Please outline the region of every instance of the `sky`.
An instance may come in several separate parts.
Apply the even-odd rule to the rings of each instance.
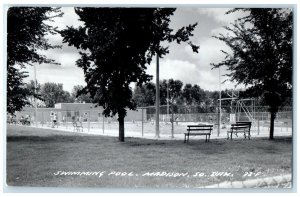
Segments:
[[[202,8],[198,7],[188,8],[177,8],[171,19],[170,27],[176,30],[183,26],[190,24],[199,23],[193,32],[194,36],[191,39],[193,43],[200,46],[199,53],[194,53],[188,44],[184,43],[180,45],[176,43],[168,44],[170,53],[160,59],[160,80],[173,78],[181,80],[184,84],[188,83],[197,84],[204,90],[214,90],[236,88],[243,88],[244,86],[240,85],[236,87],[236,84],[228,81],[220,85],[219,80],[219,69],[212,69],[211,63],[218,63],[223,60],[225,56],[220,50],[230,51],[228,47],[222,42],[212,37],[221,33],[227,33],[223,27],[233,23],[235,19],[246,14],[239,12],[228,15],[225,14],[230,8]],[[83,70],[77,67],[75,63],[80,57],[76,48],[63,44],[62,49],[56,49],[40,52],[50,58],[55,60],[62,65],[50,65],[44,64],[36,65],[37,81],[42,84],[48,82],[62,83],[65,90],[71,92],[75,85],[85,85]],[[54,22],[49,22],[50,25],[56,26],[60,29],[64,29],[67,25],[77,27],[84,24],[78,20],[79,18],[74,11],[74,7],[62,7],[62,12],[64,12],[64,16],[60,18],[56,18]],[[156,63],[154,58],[151,64],[147,68],[147,73],[153,76],[153,83],[156,79]],[[62,45],[62,37],[59,35],[52,35],[47,37],[50,43]],[[29,76],[25,81],[34,80],[34,68],[29,66],[27,69]],[[225,81],[227,78],[221,75],[227,74],[225,68],[220,69],[221,77],[221,82]]]

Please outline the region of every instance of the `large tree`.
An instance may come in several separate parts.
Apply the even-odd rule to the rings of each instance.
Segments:
[[[135,86],[135,88],[133,94],[133,99],[135,103],[136,103],[138,107],[142,107],[153,106],[155,105],[155,98],[156,88],[154,83],[150,82],[145,84],[144,84],[141,86]]]
[[[274,121],[279,108],[292,94],[292,38],[293,30],[292,9],[276,9],[249,8],[245,9],[233,9],[227,14],[238,11],[243,11],[248,13],[245,17],[241,18],[231,25],[225,28],[231,33],[224,35],[214,36],[228,45],[232,52],[222,52],[226,55],[225,60],[217,64],[212,64],[216,68],[225,65],[230,72],[228,75],[232,81],[249,86],[248,92],[255,96],[262,96],[265,102],[269,106],[270,118],[270,139],[274,139]]]
[[[118,114],[119,128],[119,140],[124,142],[124,118],[126,115],[126,109],[135,109],[136,106],[132,99],[132,91],[129,84],[135,81],[139,87],[145,82],[150,81],[152,77],[145,72],[146,64],[150,64],[152,57],[156,54],[160,57],[168,53],[168,47],[163,47],[160,43],[165,41],[170,42],[175,41],[179,43],[186,42],[191,46],[194,51],[198,51],[198,46],[193,45],[189,38],[191,36],[196,24],[181,28],[175,32],[169,27],[170,17],[176,9],[154,8],[75,8],[75,11],[84,25],[77,28],[69,27],[60,34],[64,37],[63,42],[66,42],[80,50],[81,57],[76,64],[84,70],[85,80],[87,84],[86,88],[96,102],[105,108],[103,112],[105,116],[113,116]]]
[[[162,105],[166,105],[167,104],[167,100],[169,100],[169,104],[181,104],[182,89],[183,83],[181,80],[167,79],[169,80],[162,80],[160,84],[160,100]],[[168,93],[169,99],[167,96]]]
[[[186,84],[183,89],[182,92],[183,98],[186,105],[202,105],[209,102],[205,101],[208,99],[206,93],[203,89],[201,89],[199,85],[196,84],[192,86],[192,84]]]
[[[57,83],[59,84],[48,82],[44,84],[43,83],[41,90],[40,95],[41,93],[41,98],[44,102],[47,108],[48,107],[54,107],[56,103],[70,103],[74,102],[73,96],[72,98],[70,94],[70,93],[64,90],[63,89],[63,84]]]
[[[92,103],[92,101],[93,101],[89,92],[85,92],[87,91],[83,88],[85,87],[81,85],[77,85],[75,86],[74,86],[72,91],[71,94],[73,100],[79,103]]]
[[[58,17],[62,15],[59,8],[43,7],[9,7],[7,14],[7,112],[12,114],[16,111],[20,111],[24,105],[28,104],[27,97],[31,95],[32,91],[26,89],[25,83],[22,80],[28,76],[23,69],[28,65],[47,63],[55,63],[54,60],[49,59],[44,55],[40,54],[40,50],[46,50],[59,47],[49,44],[47,39],[44,37],[48,34],[55,34],[56,28],[45,23],[45,21],[51,20],[55,17]]]

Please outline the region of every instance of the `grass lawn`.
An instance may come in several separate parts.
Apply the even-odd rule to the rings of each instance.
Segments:
[[[246,140],[240,138],[232,141],[228,140],[212,140],[207,144],[203,138],[193,139],[187,145],[181,140],[153,140],[134,138],[128,138],[122,143],[115,137],[108,137],[33,128],[15,125],[7,125],[7,184],[11,186],[45,186],[86,187],[108,187],[113,188],[120,187],[131,188],[135,187],[150,188],[172,188],[197,187],[219,183],[225,181],[236,181],[252,178],[282,175],[291,173],[292,167],[292,138],[278,138],[273,141],[263,138],[258,138]],[[213,176],[213,172],[219,172],[217,176]],[[125,172],[121,177],[118,172]],[[251,176],[245,178],[245,173]],[[71,176],[71,172],[78,172]]]

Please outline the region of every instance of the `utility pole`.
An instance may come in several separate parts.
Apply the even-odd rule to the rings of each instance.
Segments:
[[[159,138],[159,119],[160,107],[159,109],[160,101],[160,96],[159,79],[159,56],[160,55],[156,54],[156,133],[155,137],[158,138]]]
[[[220,70],[220,66],[219,68],[219,120],[218,133],[218,137],[220,135],[221,123],[221,116],[222,118],[221,114],[222,116],[221,111],[222,113],[221,104],[221,79]]]
[[[37,86],[36,71],[36,66],[34,63],[34,89],[35,87],[34,92],[36,96],[37,93]],[[34,98],[34,105],[35,107],[34,120],[36,124],[37,127],[37,121],[38,123],[37,118],[37,100],[35,96]]]
[[[169,120],[169,80],[167,80],[167,116]]]

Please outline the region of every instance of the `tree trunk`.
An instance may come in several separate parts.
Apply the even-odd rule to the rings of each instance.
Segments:
[[[125,116],[119,113],[118,115],[119,115],[118,121],[119,123],[119,140],[120,142],[124,142],[124,129],[125,131],[124,126],[124,120]]]
[[[276,115],[276,113],[272,112],[271,111],[270,124],[270,128],[269,139],[272,140],[274,139],[274,122]]]

